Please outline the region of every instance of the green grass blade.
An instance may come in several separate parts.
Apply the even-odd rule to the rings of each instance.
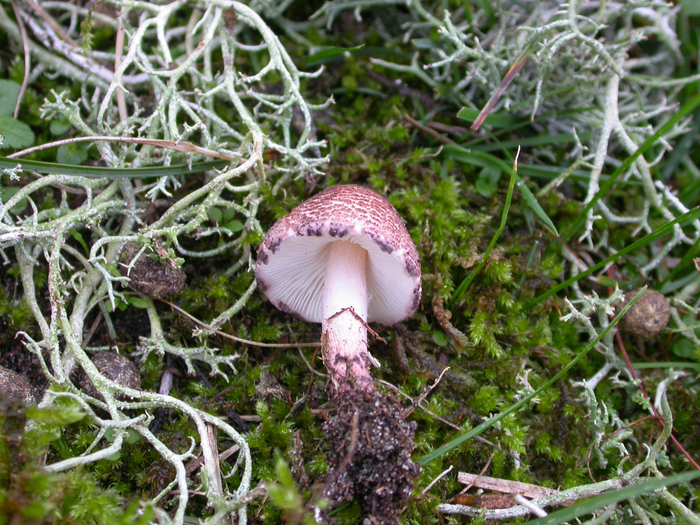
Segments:
[[[511,166],[502,160],[488,153],[465,148],[454,144],[448,144],[443,147],[443,154],[448,157],[465,164],[475,165],[481,167],[491,166],[496,167],[505,173],[511,173]]]
[[[365,44],[362,44],[357,46],[345,48],[339,47],[335,47],[322,50],[308,57],[305,65],[308,66],[326,62],[333,58],[346,53],[353,53],[363,48]]]
[[[515,115],[500,113],[491,113],[486,118],[483,124],[499,128],[511,128],[522,120]],[[457,113],[457,118],[470,122],[474,122],[480,114],[480,110],[464,107]]]
[[[516,186],[523,196],[526,202],[536,215],[555,235],[560,236],[554,224],[540,205],[535,196],[531,191],[524,183],[521,179],[518,179]]]
[[[654,479],[633,485],[588,499],[571,507],[562,509],[552,513],[545,517],[529,521],[524,525],[556,525],[574,520],[582,516],[589,514],[613,504],[622,501],[669,486],[689,482],[700,477],[700,471],[693,471],[658,479]]]
[[[694,362],[653,362],[649,363],[633,363],[633,369],[645,369],[668,368],[683,368],[692,369],[700,371],[700,363]]]
[[[647,289],[645,285],[636,295],[615,317],[606,328],[604,328],[598,336],[585,347],[583,351],[579,354],[557,374],[532,393],[526,396],[507,409],[459,437],[417,460],[420,465],[424,465],[432,461],[441,455],[453,449],[469,439],[480,434],[485,430],[512,413],[516,411],[558,380],[562,377],[592,349],[596,346],[609,331],[615,326],[630,307],[634,305]]]
[[[499,228],[491,240],[481,260],[478,265],[460,284],[455,291],[449,303],[450,307],[461,298],[475,277],[478,275],[485,265],[488,257],[505,228],[515,186],[517,179],[517,158],[513,165],[509,185]]]
[[[519,164],[519,173],[531,177],[545,179],[553,179],[565,172],[569,171],[571,168],[566,168],[554,166],[550,166],[527,164]],[[566,179],[570,180],[588,182],[590,179],[590,172],[582,170],[574,169]],[[635,180],[625,180],[618,183],[621,185],[642,187],[642,182]],[[604,182],[608,180],[609,176],[601,175],[600,180]]]
[[[190,166],[186,164],[182,165],[136,168],[117,168],[82,166],[54,163],[39,161],[0,157],[0,169],[13,169],[20,165],[23,170],[47,174],[68,175],[92,178],[134,178],[138,179],[199,173],[213,169],[222,169],[230,165],[229,161],[222,160],[194,163]]]
[[[673,268],[662,282],[660,286],[663,287],[675,279],[678,274],[683,271],[689,269],[693,272],[693,259],[697,256],[700,251],[700,245],[696,244],[689,248],[682,258],[680,262]]]
[[[635,153],[626,158],[624,162],[613,173],[607,181],[603,183],[597,193],[592,199],[583,209],[567,232],[562,236],[565,242],[571,239],[584,222],[590,211],[601,198],[607,194],[619,176],[627,171],[636,159],[645,153],[655,142],[669,131],[677,122],[691,113],[700,106],[700,93],[699,93],[681,107],[677,113],[665,124],[639,147]]]
[[[485,133],[484,135],[474,138],[461,145],[467,148],[476,147],[477,145],[490,142],[494,139],[502,135],[510,135],[517,130],[526,127],[530,126],[534,123],[545,121],[554,118],[570,115],[582,114],[601,109],[596,106],[591,107],[551,112],[537,116],[534,120],[524,119],[520,119],[518,123],[509,128],[500,129]],[[530,104],[534,101],[534,97],[522,102]],[[511,106],[512,110],[515,106]]]
[[[507,163],[495,156],[485,152],[474,150],[470,150],[457,145],[450,145],[443,147],[443,154],[459,162],[485,167],[490,166],[498,168],[505,174],[513,174],[513,169]],[[516,169],[515,174],[518,189],[522,194],[531,210],[554,232],[558,231],[542,208],[534,195],[518,177]],[[455,293],[453,297],[453,301],[457,294]]]
[[[562,134],[556,135],[542,134],[532,137],[530,137],[480,145],[466,146],[476,150],[486,152],[500,150],[504,148],[512,149],[519,146],[523,147],[534,146],[545,146],[550,145],[575,143],[574,134]],[[582,141],[590,139],[591,133],[584,133],[578,136]],[[489,122],[487,117],[487,123]]]
[[[535,298],[524,305],[524,309],[529,309],[536,305],[577,281],[586,277],[629,253],[654,241],[669,233],[673,226],[700,218],[700,207],[696,207],[691,210],[644,237],[633,243],[581,273],[552,288],[548,291]]]

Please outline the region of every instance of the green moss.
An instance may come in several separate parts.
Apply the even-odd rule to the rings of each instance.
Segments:
[[[98,478],[84,468],[62,473],[49,473],[38,466],[46,451],[46,445],[51,442],[55,445],[62,442],[62,430],[82,416],[80,411],[69,403],[50,409],[31,409],[31,417],[40,423],[27,432],[24,425],[25,417],[22,407],[7,404],[8,400],[3,397],[3,405],[0,409],[0,424],[6,437],[13,437],[9,447],[6,440],[0,440],[0,523],[37,523],[58,524],[63,523],[133,525],[146,525],[152,518],[153,514],[150,508],[141,509],[137,499],[129,503],[118,491],[101,485]],[[77,455],[75,450],[70,457]]]

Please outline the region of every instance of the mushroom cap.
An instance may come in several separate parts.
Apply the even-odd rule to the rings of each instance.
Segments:
[[[368,321],[392,325],[412,315],[419,305],[422,293],[420,260],[414,243],[396,210],[386,198],[369,189],[355,185],[342,185],[329,188],[303,203],[272,226],[258,249],[255,273],[258,287],[278,309],[296,315],[309,322],[322,322],[322,295],[330,242],[341,241],[356,243],[367,251]]]

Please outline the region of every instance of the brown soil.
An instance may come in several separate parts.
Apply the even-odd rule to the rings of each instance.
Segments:
[[[659,335],[667,327],[670,317],[670,307],[668,302],[664,295],[653,289],[648,289],[632,307],[628,310],[619,323],[619,327],[622,331],[638,337],[645,341],[652,339]],[[625,301],[618,306],[618,311],[622,310],[636,295],[640,289],[636,289],[625,294]]]
[[[135,243],[127,243],[121,252],[119,269],[122,274],[130,278],[130,286],[139,292],[154,298],[166,298],[179,293],[182,289],[186,279],[183,270],[177,266],[174,262],[151,258],[152,250],[147,250],[140,254],[142,247]],[[129,270],[130,264],[134,264]]]
[[[100,352],[90,359],[102,375],[107,378],[125,387],[138,390],[141,386],[141,378],[138,369],[134,363],[127,358],[115,352]],[[80,388],[89,395],[98,399],[103,399],[85,372],[81,371],[78,383]]]
[[[355,500],[359,502],[364,515],[363,524],[399,524],[398,516],[411,494],[415,479],[419,473],[419,467],[411,458],[411,452],[415,449],[414,434],[416,425],[405,421],[402,416],[400,404],[393,397],[374,390],[344,389],[335,396],[336,414],[323,426],[329,440],[328,464],[329,472],[324,488],[324,496],[334,506],[340,503]]]

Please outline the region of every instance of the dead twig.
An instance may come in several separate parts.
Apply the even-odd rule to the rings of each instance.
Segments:
[[[489,468],[493,458],[495,456],[495,452],[493,453],[492,453],[485,465],[482,469],[477,478],[467,485],[458,495],[458,496],[462,494],[463,494],[469,490],[474,486],[474,482],[482,476],[488,469]],[[459,473],[458,475],[458,481],[459,479]]]
[[[253,346],[269,348],[293,348],[316,347],[320,346],[322,343],[308,343],[286,344],[262,343],[248,340],[231,335],[220,331],[201,321],[169,301],[162,299],[158,299],[162,302],[168,305],[176,311],[189,319],[211,333],[237,342]]]
[[[115,45],[115,64],[114,69],[116,74],[121,65],[124,46],[125,29],[121,17],[125,9],[123,6],[120,10],[118,18],[118,22]],[[120,119],[123,123],[128,117],[123,87],[120,86],[116,91],[116,95],[117,103]]]
[[[447,469],[445,470],[440,474],[427,486],[421,491],[421,494],[425,494],[441,479],[453,470],[453,465],[452,465]]]
[[[15,2],[12,2],[12,6],[15,14],[22,38],[24,55],[24,74],[23,79],[14,110],[13,116],[16,120],[19,113],[20,105],[27,88],[30,70],[30,50],[28,42],[28,38],[25,25],[22,19],[20,11]]]
[[[364,320],[355,312],[353,307],[346,307],[337,312],[329,317],[326,321],[329,321],[337,317],[346,311],[352,314],[358,322],[360,322],[370,334],[378,340],[385,344],[388,344],[386,340],[383,338],[367,324],[368,323]]]
[[[25,0],[39,17],[43,19],[48,24],[58,37],[73,47],[77,48],[79,46],[63,29],[35,0]]]
[[[526,483],[485,476],[459,472],[458,477],[459,483],[472,486],[486,490],[490,490],[506,494],[519,494],[528,498],[537,499],[547,496],[558,494],[557,490]]]
[[[190,142],[184,141],[179,142],[167,140],[124,137],[96,136],[89,137],[76,137],[43,144],[20,151],[7,156],[6,158],[17,158],[33,152],[72,143],[81,142],[107,142],[126,143],[152,146],[166,148],[186,153],[195,153],[232,162],[239,160],[230,155],[194,145]]]

